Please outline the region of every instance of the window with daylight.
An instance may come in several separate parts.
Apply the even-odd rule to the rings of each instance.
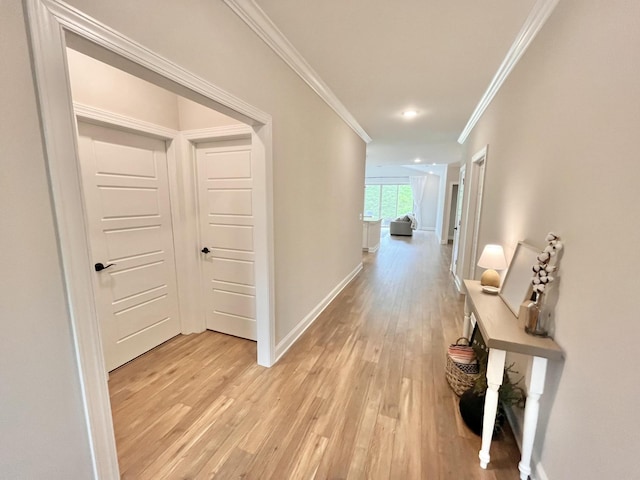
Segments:
[[[382,218],[382,226],[388,226],[391,221],[398,217],[412,212],[413,208],[413,198],[410,185],[365,185],[364,212],[366,217]]]

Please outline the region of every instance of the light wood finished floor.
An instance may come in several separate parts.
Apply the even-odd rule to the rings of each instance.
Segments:
[[[364,254],[364,270],[333,302],[277,365],[269,369],[257,367],[255,343],[211,332],[175,338],[113,372],[109,383],[121,474],[125,479],[346,479],[469,479],[510,480],[518,478],[519,452],[510,431],[493,441],[489,470],[482,471],[477,463],[480,439],[468,431],[458,415],[457,398],[450,390],[443,375],[446,346],[457,338],[461,329],[463,301],[454,289],[448,269],[452,247],[438,245],[434,234],[419,231],[412,237],[385,237],[377,254]]]

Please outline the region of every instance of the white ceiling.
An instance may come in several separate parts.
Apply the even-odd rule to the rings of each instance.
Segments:
[[[367,166],[414,164],[414,159],[419,158],[426,163],[454,163],[461,160],[463,148],[457,143],[457,139],[519,32],[536,0],[254,0],[331,89],[373,140],[367,147]],[[402,119],[401,112],[410,108],[416,109],[420,114],[412,120]]]

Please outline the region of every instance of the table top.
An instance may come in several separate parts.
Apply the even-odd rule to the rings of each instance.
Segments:
[[[551,338],[543,338],[530,335],[524,331],[524,321],[516,317],[499,296],[483,293],[479,281],[471,280],[463,280],[467,293],[467,297],[470,301],[476,314],[477,322],[486,344],[490,348],[494,348],[512,352],[553,359],[561,359],[564,355],[563,351],[557,343]]]

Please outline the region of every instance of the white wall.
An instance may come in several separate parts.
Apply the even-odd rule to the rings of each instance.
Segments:
[[[441,168],[439,176],[438,193],[436,201],[437,201],[435,225],[435,231],[437,238],[441,239],[445,230],[444,227],[446,216],[445,212],[446,204],[446,196],[447,188],[446,177],[447,167],[446,165]]]
[[[70,74],[70,82],[74,101],[169,128],[179,130],[178,100],[176,95],[168,91],[71,49],[67,49],[67,55]]]
[[[441,176],[433,174],[434,175],[426,175],[426,179],[422,202],[422,217],[419,222],[420,228],[424,230],[435,230],[440,216],[438,207],[439,207],[441,188]]]
[[[91,462],[69,317],[67,309],[55,227],[50,197],[46,164],[42,148],[39,123],[21,2],[4,0],[0,4],[0,56],[4,64],[0,71],[0,137],[2,168],[0,179],[0,259],[3,273],[0,277],[0,318],[4,333],[0,336],[0,477],[10,479],[91,479]]]
[[[180,130],[188,130],[217,127],[238,124],[238,121],[223,114],[180,96],[177,97],[178,109],[178,119]]]
[[[67,55],[70,83],[74,101],[83,104],[177,130],[190,130],[239,124],[237,120],[185,98],[72,49],[68,48]]]
[[[220,87],[273,116],[273,153],[276,341],[281,340],[301,322],[327,294],[361,263],[361,221],[365,143],[295,74],[221,2],[203,1],[164,3],[160,9],[153,0],[100,2],[96,0],[75,0],[74,6]],[[3,225],[12,235],[1,235],[4,272],[1,307],[3,319],[12,318],[11,335],[3,335],[0,366],[1,386],[0,472],[11,478],[90,478],[91,462],[68,312],[66,306],[45,159],[43,154],[21,1],[3,0],[0,30],[3,67],[0,74],[3,168],[0,209]]]
[[[635,381],[636,349],[634,341],[640,334],[636,303],[640,237],[637,214],[640,167],[637,150],[637,134],[640,121],[640,49],[634,47],[640,44],[640,2],[590,2],[567,0],[561,2],[472,133],[467,145],[468,158],[485,144],[489,144],[480,245],[495,239],[509,248],[509,256],[518,239],[541,246],[548,231],[554,231],[563,237],[566,247],[560,263],[558,289],[559,299],[555,309],[555,338],[567,354],[564,362],[551,364],[542,404],[539,431],[535,451],[549,480],[572,479],[591,480],[637,478],[637,453],[640,449],[638,398],[640,394],[640,384]]]

